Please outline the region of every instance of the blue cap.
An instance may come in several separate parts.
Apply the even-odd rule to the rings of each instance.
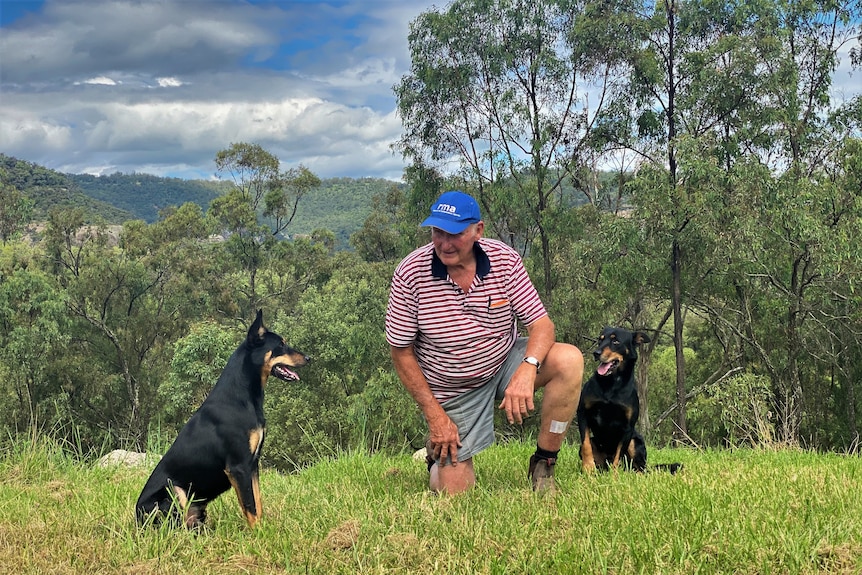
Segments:
[[[442,194],[431,207],[431,215],[421,223],[422,227],[435,227],[441,229],[450,234],[459,234],[471,224],[479,222],[481,218],[479,206],[472,196],[460,191],[449,191]]]

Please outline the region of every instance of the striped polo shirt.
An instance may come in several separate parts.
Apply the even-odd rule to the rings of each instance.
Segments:
[[[516,319],[526,326],[545,316],[546,311],[516,251],[499,240],[481,238],[474,245],[478,271],[467,294],[448,275],[446,267],[438,258],[431,243],[415,250],[400,263],[393,275],[385,321],[386,339],[393,347],[406,347],[413,344],[418,363],[435,397],[442,403],[464,392],[485,384],[499,369],[518,336]]]

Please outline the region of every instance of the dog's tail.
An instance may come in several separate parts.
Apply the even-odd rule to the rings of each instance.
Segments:
[[[667,472],[673,475],[677,473],[683,469],[683,463],[670,463],[668,464],[657,464],[649,466],[648,471],[660,471]]]

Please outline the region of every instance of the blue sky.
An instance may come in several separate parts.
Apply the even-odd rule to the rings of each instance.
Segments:
[[[285,168],[303,164],[322,177],[381,177],[400,180],[405,165],[389,147],[401,135],[392,88],[409,69],[407,38],[409,22],[434,5],[430,0],[347,0],[326,2],[305,0],[0,0],[0,152],[68,173],[139,172],[187,178],[212,178],[215,153],[235,142],[257,142],[277,156]]]

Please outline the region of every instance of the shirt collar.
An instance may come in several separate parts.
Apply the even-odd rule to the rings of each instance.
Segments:
[[[490,272],[491,268],[490,259],[479,244],[479,240],[473,244],[473,249],[476,261],[476,274],[481,280]],[[438,278],[445,280],[448,276],[447,268],[438,257],[435,250],[432,249],[432,262],[431,266],[432,276]]]

